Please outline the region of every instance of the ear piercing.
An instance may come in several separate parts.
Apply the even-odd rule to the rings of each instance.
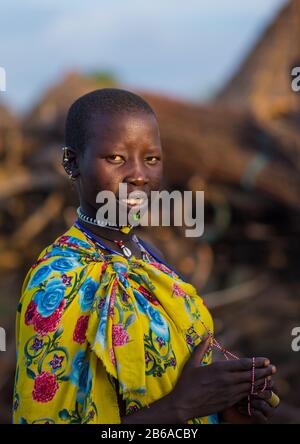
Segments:
[[[62,164],[64,168],[67,173],[70,180],[74,181],[77,179],[73,176],[71,167],[69,165],[69,161],[68,152],[69,148],[65,146],[65,147],[62,148],[63,152],[63,159]]]

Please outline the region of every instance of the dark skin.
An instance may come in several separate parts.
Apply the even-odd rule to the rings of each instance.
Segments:
[[[163,170],[162,151],[158,123],[154,116],[141,112],[112,115],[96,114],[89,124],[90,136],[83,154],[78,154],[70,148],[69,165],[76,180],[76,187],[79,195],[80,205],[84,213],[94,218],[99,207],[96,201],[96,194],[102,190],[111,190],[117,197],[119,183],[127,183],[129,193],[136,190],[145,192],[150,199],[150,191],[160,190]],[[266,422],[275,410],[265,401],[272,395],[269,389],[253,402],[253,415],[250,419],[243,408],[250,390],[252,359],[246,358],[235,361],[218,361],[208,366],[199,365],[209,345],[209,339],[198,345],[186,363],[175,387],[169,394],[147,407],[129,415],[125,415],[125,407],[116,383],[116,389],[120,405],[121,423],[128,424],[184,423],[190,418],[208,415],[222,411],[224,420],[233,423]],[[132,251],[137,258],[141,258],[140,250],[131,239],[134,228],[127,234],[112,231],[102,227],[95,226],[82,222],[85,227],[90,231],[103,243],[114,250],[119,251],[112,239],[122,240]],[[263,384],[265,378],[271,378],[277,370],[267,358],[256,358],[255,380],[258,386]],[[147,244],[158,257],[163,258],[162,254],[153,245]]]
[[[117,196],[119,183],[127,183],[128,194],[134,191],[144,191],[150,200],[150,190],[159,190],[161,185],[162,171],[162,150],[158,126],[154,116],[145,114],[140,115],[133,114],[129,115],[105,116],[97,115],[90,124],[90,128],[93,135],[83,155],[78,156],[73,151],[70,157],[70,163],[72,167],[73,175],[77,178],[76,185],[80,200],[80,205],[84,213],[94,218],[99,207],[96,202],[96,194],[102,190],[110,190]],[[136,257],[141,258],[141,251],[131,239],[131,235],[135,232],[134,227],[129,234],[112,232],[102,227],[95,226],[82,222],[84,226],[111,249],[118,251],[118,248],[112,239],[122,240],[131,250]],[[147,245],[162,259],[162,253],[151,244]]]

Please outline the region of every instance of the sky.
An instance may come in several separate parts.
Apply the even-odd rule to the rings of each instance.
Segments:
[[[1,98],[17,110],[28,110],[39,98],[43,91],[58,81],[63,74],[71,70],[79,70],[85,72],[107,70],[113,72],[125,87],[145,89],[197,101],[209,98],[228,80],[267,24],[287,0],[153,0],[149,2],[138,0],[25,0],[2,0],[0,11],[0,66],[6,70],[6,93],[1,93]]]

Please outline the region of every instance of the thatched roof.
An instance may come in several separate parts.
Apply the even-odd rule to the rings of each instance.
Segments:
[[[12,113],[10,109],[2,103],[0,103],[0,157],[1,167],[3,166],[7,167],[8,164],[14,165],[20,161],[21,140],[20,133],[20,123],[18,117]]]
[[[205,183],[225,184],[237,187],[248,187],[270,196],[283,203],[298,207],[300,203],[298,192],[300,181],[298,172],[292,167],[289,157],[282,153],[280,143],[261,127],[254,117],[246,111],[229,109],[225,107],[212,105],[201,106],[160,96],[142,93],[157,112],[160,124],[162,140],[167,160],[165,168],[168,181],[171,186],[177,186],[186,187],[193,176],[197,176]]]
[[[285,5],[278,15],[265,31],[249,54],[243,62],[239,70],[217,96],[217,102],[240,107],[249,107],[261,115],[275,115],[292,111],[299,110],[300,106],[299,94],[295,94],[291,88],[291,69],[295,66],[300,66],[300,0],[292,0]]]
[[[109,82],[102,82],[91,76],[86,76],[74,71],[66,74],[61,81],[59,81],[52,87],[47,90],[39,101],[26,116],[24,126],[27,130],[36,132],[43,133],[43,137],[54,131],[58,132],[60,135],[63,134],[64,128],[64,119],[68,108],[72,103],[75,100],[82,95],[97,88],[109,86]]]

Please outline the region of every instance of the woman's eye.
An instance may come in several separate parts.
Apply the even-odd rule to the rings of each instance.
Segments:
[[[151,163],[149,164],[153,165],[160,161],[160,158],[155,156],[151,156],[146,159],[148,163]]]
[[[120,163],[124,160],[122,156],[118,155],[110,155],[106,157],[106,159],[113,163]]]

